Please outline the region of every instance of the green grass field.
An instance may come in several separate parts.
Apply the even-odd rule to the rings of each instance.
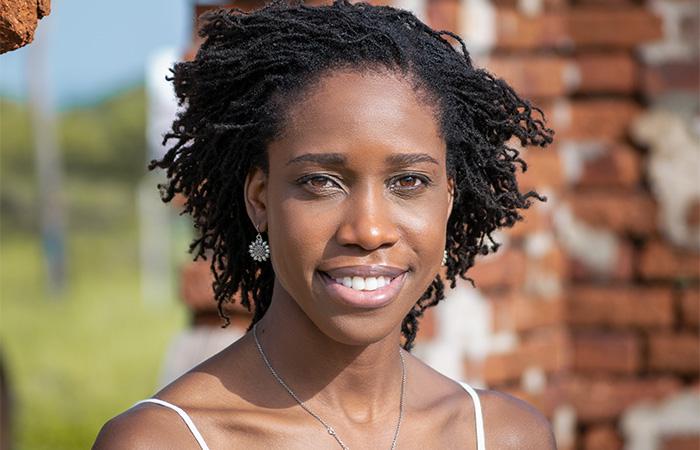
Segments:
[[[12,398],[12,441],[16,450],[63,449],[89,448],[102,424],[140,399],[148,397],[153,393],[164,351],[173,334],[185,326],[186,312],[177,299],[157,305],[140,300],[137,227],[132,213],[126,219],[118,227],[80,232],[73,230],[69,235],[67,246],[69,273],[66,289],[59,295],[46,294],[40,243],[36,235],[19,231],[3,232],[0,239],[0,341]]]

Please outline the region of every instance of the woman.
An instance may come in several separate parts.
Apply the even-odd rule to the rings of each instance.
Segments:
[[[207,15],[201,33],[206,39],[194,61],[176,65],[173,79],[183,110],[166,139],[176,139],[174,149],[151,166],[167,169],[169,184],[163,188],[165,202],[181,193],[201,235],[191,246],[197,256],[210,257],[219,307],[235,295],[255,313],[249,334],[147,400],[105,424],[94,448],[283,448],[287,449],[370,448],[550,449],[555,447],[549,424],[533,407],[501,393],[473,390],[436,372],[409,354],[423,310],[443,299],[442,272],[452,284],[472,266],[476,256],[496,249],[489,235],[500,226],[513,226],[536,193],[519,193],[514,171],[522,162],[506,142],[515,137],[522,144],[546,145],[552,134],[533,114],[533,108],[502,81],[472,66],[466,50],[455,51],[443,34],[434,32],[406,11],[340,1],[325,7],[290,7],[277,3],[252,14],[219,12]]]

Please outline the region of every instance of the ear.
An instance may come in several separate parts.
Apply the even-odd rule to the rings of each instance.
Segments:
[[[265,231],[267,228],[267,211],[266,207],[267,189],[267,175],[258,167],[253,167],[247,176],[245,181],[244,192],[247,213],[254,227],[259,227],[259,231]]]

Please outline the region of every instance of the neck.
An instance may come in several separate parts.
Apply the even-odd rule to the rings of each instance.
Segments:
[[[382,340],[364,344],[346,344],[332,338],[321,330],[303,313],[295,302],[274,301],[257,327],[257,335],[260,345],[270,364],[278,375],[300,400],[305,402],[311,399],[313,404],[343,412],[351,419],[360,422],[371,419],[376,416],[389,413],[394,414],[396,408],[393,402],[388,406],[386,400],[398,395],[401,388],[402,363],[399,353],[400,331],[399,326]]]

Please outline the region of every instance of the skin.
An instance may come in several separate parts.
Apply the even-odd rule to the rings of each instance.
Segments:
[[[267,233],[276,277],[271,306],[256,330],[262,347],[278,374],[310,408],[331,425],[349,448],[390,448],[397,426],[401,388],[400,321],[438,273],[445,243],[445,226],[452,208],[453,186],[445,168],[445,146],[432,111],[407,81],[392,73],[358,73],[345,71],[331,73],[290,111],[282,135],[268,146],[269,172],[253,169],[246,182],[246,201],[251,222]],[[211,448],[317,449],[340,448],[320,423],[301,408],[269,372],[250,333],[155,395],[187,410]],[[473,401],[461,387],[405,352],[406,378],[404,414],[397,449],[476,449],[476,441]],[[177,413],[156,405],[140,405],[109,421],[98,436],[94,449],[143,448],[199,448]],[[551,430],[545,419],[529,405],[498,392],[480,391],[489,449],[555,449]],[[368,276],[386,275],[393,280],[387,287],[364,293],[341,286],[333,279],[351,275]]]

